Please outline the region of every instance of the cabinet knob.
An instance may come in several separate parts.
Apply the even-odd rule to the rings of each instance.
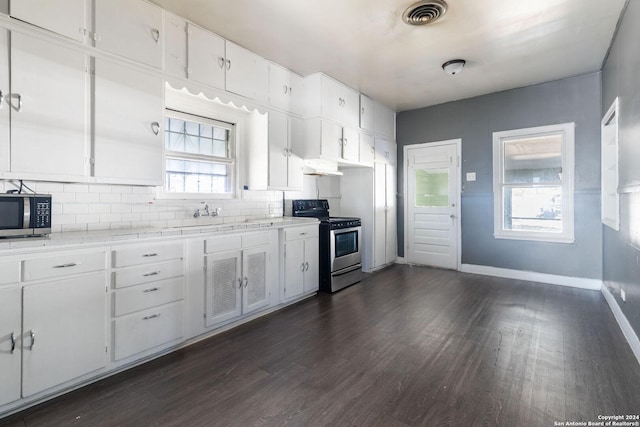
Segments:
[[[225,63],[225,59],[222,57],[218,57],[218,64],[220,68],[224,68]]]
[[[152,122],[151,125],[151,129],[155,136],[159,134],[160,126],[159,122]]]
[[[230,70],[231,66],[231,60],[227,59],[227,70]]]
[[[35,342],[35,333],[32,329],[30,332],[30,339],[31,341],[30,346],[30,350],[34,350],[33,349]]]
[[[12,332],[10,336],[11,345],[11,349],[10,353],[13,354],[15,350],[16,340],[14,332]]]
[[[283,91],[286,95],[288,92],[288,87],[287,85],[283,85]]]
[[[2,109],[4,100],[4,95],[2,91],[0,89],[0,109]]]

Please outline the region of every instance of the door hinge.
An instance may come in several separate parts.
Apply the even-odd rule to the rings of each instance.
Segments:
[[[108,353],[108,348],[109,347],[105,346],[105,353]]]

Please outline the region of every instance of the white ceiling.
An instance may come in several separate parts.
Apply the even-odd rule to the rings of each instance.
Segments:
[[[417,108],[596,71],[600,69],[626,0],[448,0],[449,8],[444,17],[431,25],[420,27],[407,26],[401,19],[402,12],[416,0],[153,0],[156,4],[294,71],[302,75],[321,71],[400,111]],[[466,59],[467,65],[459,75],[449,76],[440,67],[445,61],[457,58]]]

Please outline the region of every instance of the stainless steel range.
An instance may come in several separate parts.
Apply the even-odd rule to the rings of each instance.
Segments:
[[[320,240],[319,244],[320,256],[319,280],[320,284],[320,290],[326,292],[335,292],[360,281],[363,277],[362,268],[361,240],[362,238],[360,218],[352,218],[330,217],[328,200],[292,200],[292,215],[298,217],[311,217],[320,219]]]

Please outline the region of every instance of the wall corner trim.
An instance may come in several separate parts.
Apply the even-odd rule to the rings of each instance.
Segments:
[[[640,363],[640,339],[631,326],[628,320],[622,311],[618,303],[605,283],[602,287],[601,291],[611,309],[615,318],[630,346],[639,363]]]
[[[471,264],[461,264],[459,271],[466,273],[478,274],[519,280],[523,280],[584,289],[591,290],[601,290],[603,287],[602,281],[598,279],[580,278],[542,273],[527,271],[516,270]]]

